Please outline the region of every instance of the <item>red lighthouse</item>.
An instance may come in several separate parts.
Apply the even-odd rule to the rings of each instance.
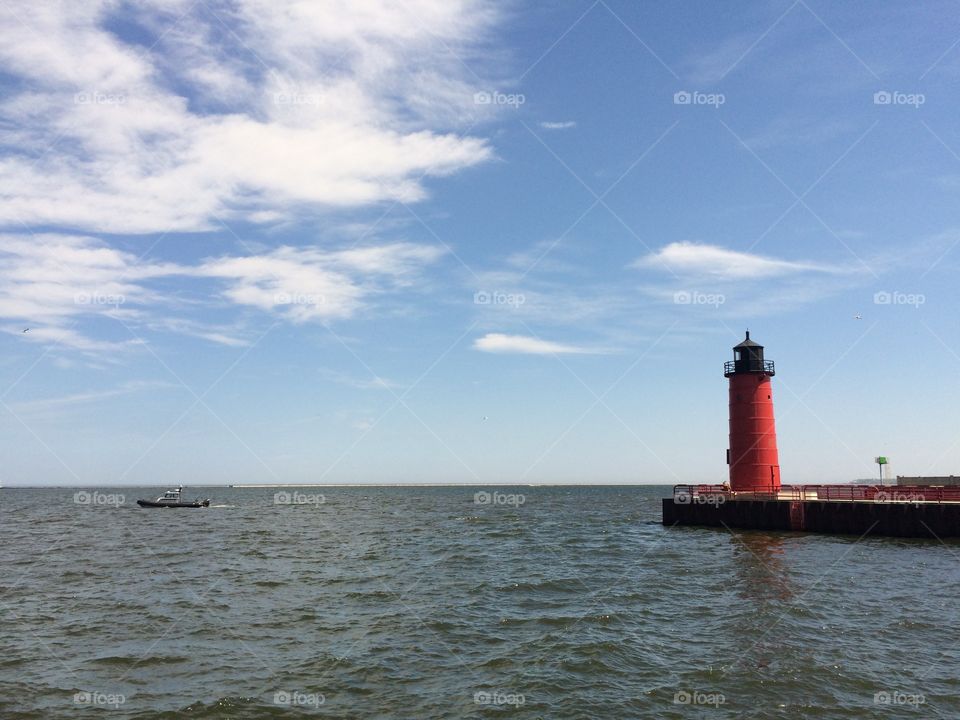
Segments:
[[[727,455],[731,491],[778,492],[781,484],[770,378],[775,374],[773,361],[763,359],[763,346],[751,340],[747,330],[745,340],[734,347],[734,360],[724,363],[724,374],[729,380],[729,447]]]

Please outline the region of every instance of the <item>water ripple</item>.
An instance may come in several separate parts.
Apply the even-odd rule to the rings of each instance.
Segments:
[[[959,544],[661,527],[658,488],[544,488],[524,488],[520,507],[476,504],[473,488],[324,488],[326,505],[311,509],[274,506],[271,489],[216,489],[211,509],[179,512],[82,507],[72,503],[72,490],[0,490],[0,718],[260,719],[317,715],[329,718],[686,718],[807,718],[960,716],[955,613]],[[154,491],[121,489],[129,499]]]

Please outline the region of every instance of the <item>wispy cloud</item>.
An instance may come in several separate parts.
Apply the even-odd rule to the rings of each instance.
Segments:
[[[438,259],[443,253],[443,249],[402,243],[334,252],[310,248],[304,249],[282,247],[263,255],[219,258],[208,262],[193,272],[198,275],[222,279],[228,283],[223,295],[232,302],[274,312],[294,322],[303,322],[320,319],[349,317],[359,309],[368,295],[385,289],[384,280],[405,284],[417,269]]]
[[[820,117],[812,114],[804,117],[795,112],[788,116],[775,119],[768,126],[744,139],[745,144],[755,151],[762,151],[773,147],[794,145],[800,143],[811,146],[825,144],[844,137],[851,143],[864,129],[851,120]]]
[[[576,121],[544,121],[540,123],[540,127],[547,130],[559,130],[575,128],[577,124]]]
[[[171,383],[151,381],[130,381],[113,388],[74,393],[55,397],[42,398],[13,404],[12,409],[19,415],[25,415],[59,413],[75,407],[82,407],[121,396],[128,395],[145,390],[153,391],[168,388],[179,388],[179,386]]]
[[[487,333],[485,336],[475,339],[473,347],[478,350],[491,353],[533,354],[540,355],[567,354],[595,354],[601,351],[578,346],[549,341],[530,336],[512,335],[497,333]]]
[[[731,279],[766,278],[807,272],[826,273],[846,272],[840,268],[812,262],[784,260],[751,253],[732,250],[715,245],[686,242],[673,242],[633,263],[635,267],[668,269],[677,274],[695,275],[721,279]]]
[[[392,390],[400,387],[398,384],[388,379],[378,376],[360,378],[338,371],[326,368],[320,368],[319,371],[321,376],[332,381],[355,389],[366,390]]]
[[[160,317],[150,317],[148,327],[153,330],[167,332],[185,336],[203,339],[214,343],[231,347],[242,347],[248,345],[249,341],[244,336],[243,328],[238,324],[227,326],[219,326],[183,317],[172,317],[168,315]],[[184,312],[181,307],[180,312]]]
[[[202,310],[168,296],[151,284],[154,280],[176,277],[184,288],[197,289],[208,297],[219,298],[223,305],[254,308],[294,323],[350,317],[382,295],[412,286],[423,268],[444,256],[444,248],[408,243],[395,243],[338,250],[286,246],[256,254],[217,257],[192,265],[150,261],[110,247],[101,240],[88,237],[47,234],[33,237],[0,235],[0,317],[10,322],[3,329],[31,341],[39,341],[91,352],[129,349],[141,343],[124,329],[122,342],[97,340],[77,324],[95,317],[113,318],[129,328],[139,325],[201,338],[224,345],[245,345],[242,329],[235,325],[212,324],[195,315]]]
[[[492,158],[492,150],[484,139],[451,132],[453,123],[475,119],[473,78],[457,60],[481,41],[497,14],[482,0],[418,0],[400,5],[366,0],[348,3],[241,0],[231,4],[141,3],[130,18],[131,6],[101,0],[53,6],[22,0],[11,0],[0,28],[0,68],[9,79],[0,108],[0,121],[10,129],[0,161],[0,223],[67,227],[92,232],[134,233],[211,230],[222,218],[274,223],[303,209],[358,206],[386,200],[417,201],[427,196],[424,178],[447,175]],[[156,30],[157,44],[148,51],[115,28],[135,25]]]
[[[9,322],[1,329],[33,342],[43,342],[94,353],[124,350],[141,344],[124,331],[122,340],[105,340],[92,338],[76,327],[81,320],[108,316],[126,323],[141,317],[142,305],[155,297],[144,284],[145,279],[164,277],[176,271],[174,267],[161,263],[138,263],[134,255],[110,247],[101,241],[88,237],[51,234],[39,234],[34,236],[0,235],[0,318]]]

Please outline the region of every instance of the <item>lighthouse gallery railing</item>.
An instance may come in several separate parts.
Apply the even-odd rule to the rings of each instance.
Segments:
[[[749,360],[742,361],[724,361],[724,375],[728,376],[735,373],[738,369],[737,366],[743,367],[746,366],[753,372],[755,368],[749,368],[751,364]],[[762,360],[762,371],[768,373],[773,374],[775,371],[775,363],[771,360]],[[760,371],[760,368],[756,368],[756,371]]]

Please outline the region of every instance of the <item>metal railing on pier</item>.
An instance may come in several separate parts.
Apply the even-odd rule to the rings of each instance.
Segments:
[[[731,500],[827,501],[842,502],[930,503],[960,502],[960,486],[891,486],[869,485],[783,485],[778,492],[734,492],[724,485],[676,485],[673,489],[674,500],[680,503],[689,502],[702,502],[710,498],[722,497],[724,501]]]

